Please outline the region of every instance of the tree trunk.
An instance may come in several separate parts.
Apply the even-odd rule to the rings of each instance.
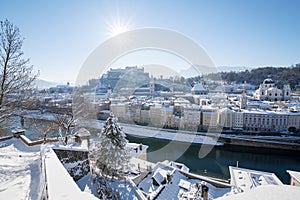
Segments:
[[[3,73],[1,85],[0,101],[0,108],[2,108],[4,93],[5,95],[5,84],[7,73],[7,65],[9,60],[10,48],[10,44],[9,47],[8,51],[6,55],[5,63],[4,64]]]

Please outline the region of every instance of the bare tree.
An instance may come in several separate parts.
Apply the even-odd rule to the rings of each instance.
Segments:
[[[65,135],[64,144],[66,145],[68,141],[68,138],[69,136],[74,134],[75,132],[75,120],[72,114],[73,113],[66,113],[64,114],[54,114],[55,118],[55,123],[56,123],[59,130],[64,131],[65,131]]]
[[[35,131],[40,134],[42,134],[43,140],[45,144],[47,141],[47,135],[56,131],[57,131],[57,124],[52,120],[48,120],[41,118],[37,116],[33,117],[27,118],[27,122],[30,122],[25,127]]]
[[[22,49],[24,38],[20,34],[19,28],[15,26],[9,21],[7,19],[4,21],[0,21],[0,123],[4,122],[6,119],[15,114],[16,110],[26,105],[28,94],[32,93],[32,83],[36,78],[38,74],[33,72],[33,66],[29,64],[29,59],[25,59]]]

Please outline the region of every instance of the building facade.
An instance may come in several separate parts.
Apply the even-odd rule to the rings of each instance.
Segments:
[[[263,82],[256,91],[254,95],[256,99],[260,100],[275,101],[283,101],[290,100],[290,94],[291,90],[289,84],[285,84],[283,88],[283,89],[278,89],[275,83],[272,79],[268,78],[263,81]]]
[[[286,113],[273,112],[257,111],[245,111],[244,116],[244,125],[243,129],[246,131],[270,132],[281,132],[288,131],[288,114]]]
[[[196,131],[197,129],[198,131],[198,126],[200,125],[201,117],[201,113],[200,109],[191,108],[187,108],[185,107],[183,112],[182,127],[183,129]]]

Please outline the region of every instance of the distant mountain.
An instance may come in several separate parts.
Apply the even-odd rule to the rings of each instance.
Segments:
[[[157,78],[161,78],[159,77],[163,76],[163,78],[167,78],[171,77],[180,76],[176,71],[163,65],[155,64],[150,64],[146,65],[143,65],[144,69],[145,72],[149,73],[150,77],[152,76]]]
[[[251,66],[253,67],[249,66],[251,67],[247,66],[221,66],[217,67],[218,72],[228,72],[232,71],[237,72],[248,70],[250,70],[258,68],[259,67],[255,67]]]
[[[201,76],[205,74],[214,73],[218,72],[218,68],[211,67],[203,65],[192,65],[192,66],[186,69],[180,71],[179,74],[181,74],[183,77],[188,78],[197,76]]]
[[[48,81],[40,79],[36,79],[34,82],[35,86],[37,86],[39,90],[40,89],[47,89],[51,87],[55,87],[55,86],[59,84],[57,83]]]

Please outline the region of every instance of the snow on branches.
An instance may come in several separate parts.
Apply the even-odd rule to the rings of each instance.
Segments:
[[[99,138],[99,142],[95,144],[94,148],[92,148],[90,157],[92,162],[95,166],[100,172],[103,177],[120,178],[124,178],[124,173],[128,171],[129,156],[129,152],[125,147],[128,142],[126,135],[118,123],[116,118],[111,114],[105,122],[102,131],[98,134]]]

